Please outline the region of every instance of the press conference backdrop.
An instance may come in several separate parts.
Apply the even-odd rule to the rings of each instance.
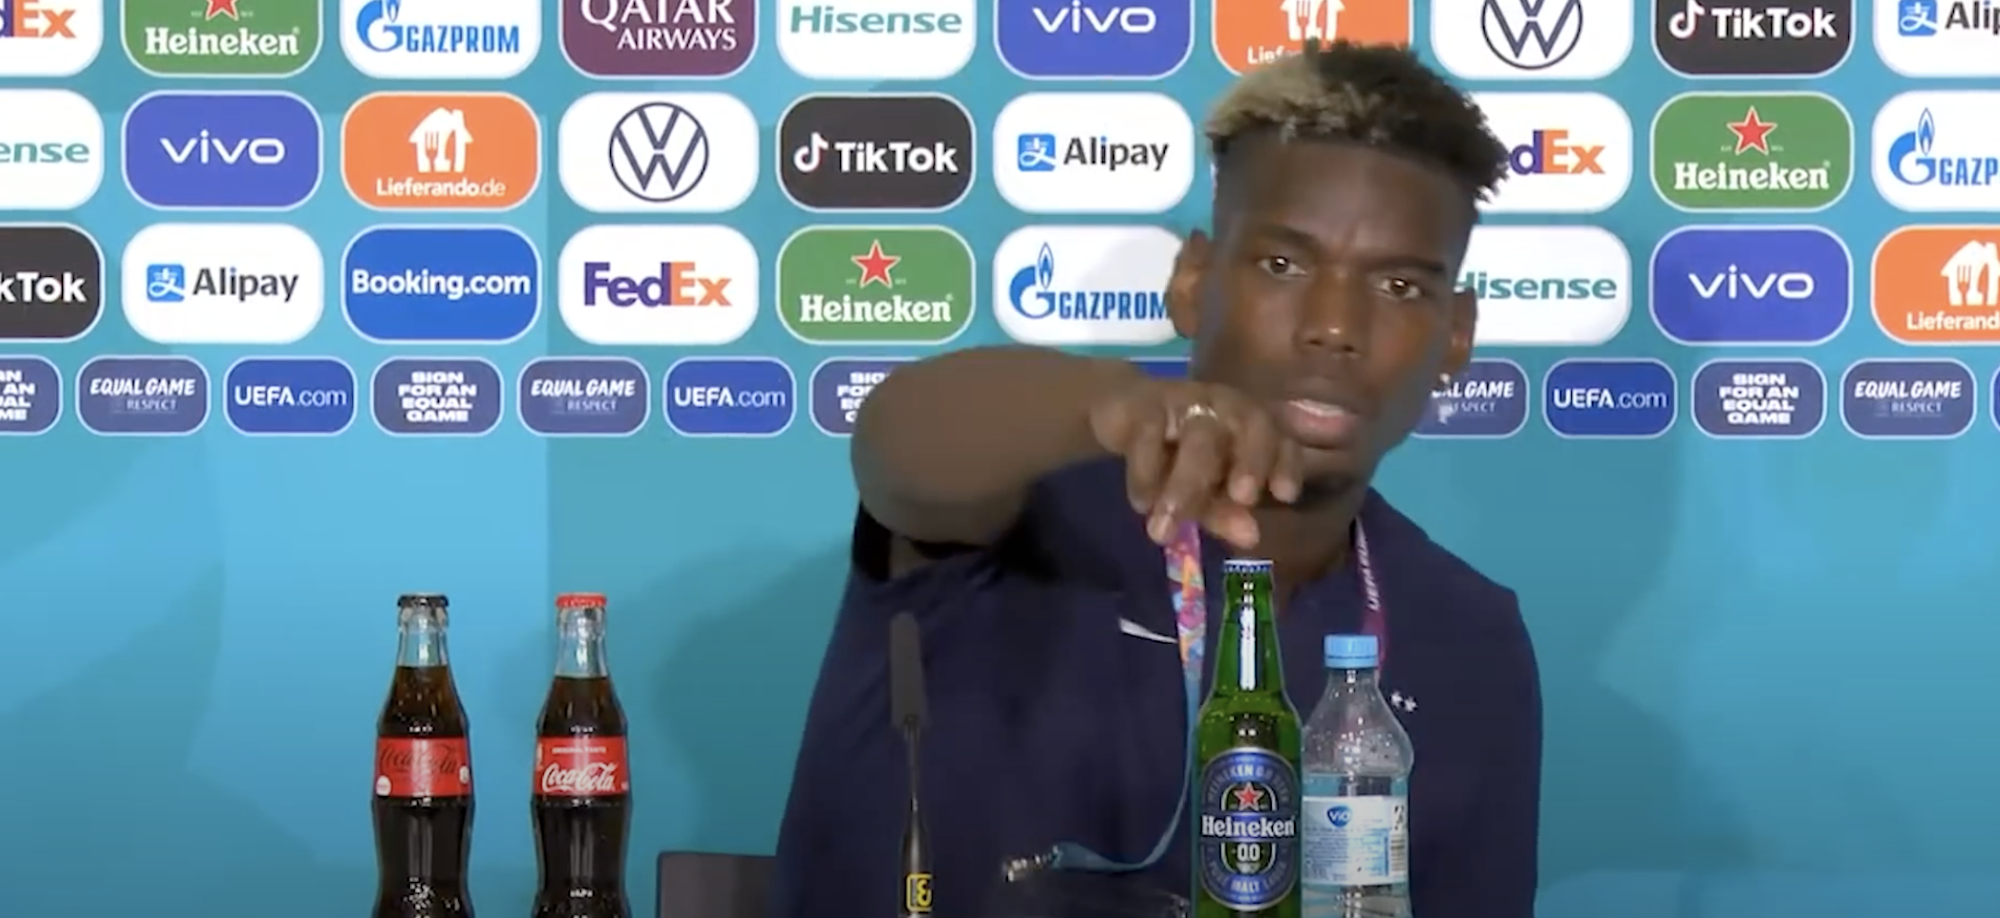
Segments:
[[[1548,721],[1542,914],[1548,918],[1805,918],[1987,915],[1995,898],[1994,644],[1994,344],[2000,328],[2000,134],[1978,81],[2000,75],[2000,27],[1984,4],[1627,5],[1589,0],[1251,0],[1193,5],[1165,0],[602,0],[0,0],[0,440],[0,596],[11,663],[0,676],[1,914],[354,916],[371,893],[370,736],[391,666],[396,593],[439,589],[453,598],[453,657],[472,720],[479,796],[473,888],[484,913],[519,911],[534,879],[527,814],[532,722],[550,669],[553,592],[608,591],[614,668],[632,720],[634,898],[648,901],[655,850],[770,850],[807,697],[835,604],[852,504],[843,438],[866,391],[899,362],[952,347],[1015,340],[1174,360],[1158,296],[1180,233],[1204,223],[1209,171],[1196,126],[1234,72],[1321,36],[1411,42],[1481,96],[1515,173],[1476,235],[1463,279],[1482,299],[1481,360],[1446,393],[1386,474],[1385,489],[1441,539],[1520,593],[1541,654]]]

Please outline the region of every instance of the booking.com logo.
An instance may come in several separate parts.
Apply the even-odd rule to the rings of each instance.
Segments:
[[[499,227],[377,227],[366,231],[349,244],[342,263],[342,305],[350,324],[361,337],[380,342],[458,342],[503,343],[518,339],[534,325],[540,307],[540,256],[531,242],[515,230]]]

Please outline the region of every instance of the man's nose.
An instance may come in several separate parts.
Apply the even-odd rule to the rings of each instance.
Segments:
[[[1316,284],[1308,298],[1297,333],[1296,342],[1300,349],[1344,356],[1358,353],[1365,348],[1372,324],[1362,281],[1329,277]]]

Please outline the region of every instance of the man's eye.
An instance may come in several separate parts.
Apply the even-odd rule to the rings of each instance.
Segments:
[[[1291,259],[1281,256],[1268,256],[1258,260],[1259,266],[1268,273],[1277,276],[1296,276],[1304,273],[1302,268]]]
[[[1382,291],[1393,298],[1404,300],[1419,299],[1424,296],[1424,289],[1416,283],[1405,278],[1391,277],[1382,279],[1379,285]]]

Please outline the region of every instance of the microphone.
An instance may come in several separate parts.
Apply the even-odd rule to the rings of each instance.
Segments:
[[[928,834],[920,804],[919,745],[927,717],[923,662],[918,624],[912,613],[902,612],[890,621],[889,672],[892,725],[901,732],[906,749],[909,783],[908,805],[901,847],[901,885],[897,918],[928,918],[932,912],[932,866]]]

